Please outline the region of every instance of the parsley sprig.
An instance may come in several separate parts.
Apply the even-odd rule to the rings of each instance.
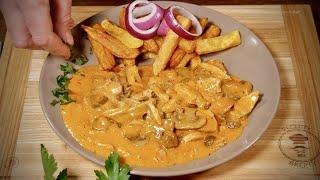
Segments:
[[[121,165],[119,161],[120,157],[118,153],[114,152],[108,157],[109,158],[105,161],[105,165],[106,173],[105,173],[101,170],[94,170],[95,173],[97,177],[96,179],[99,180],[129,180],[130,177],[129,172],[130,174],[130,168],[128,164]],[[47,149],[45,148],[43,144],[41,144],[41,156],[44,172],[44,179],[47,180],[55,180],[54,175],[58,168],[57,166],[57,162],[55,160],[53,155],[48,153]],[[67,172],[67,168],[64,168],[59,174],[56,179],[57,180],[66,180],[68,179]]]
[[[113,152],[108,158],[105,162],[105,166],[106,172],[107,174],[100,170],[94,170],[95,173],[97,177],[97,180],[128,180],[130,176],[129,174],[130,170],[130,169],[129,165],[125,164],[121,166],[119,162],[120,157],[118,153]]]
[[[58,87],[52,90],[52,94],[59,99],[55,99],[50,103],[53,107],[54,106],[59,103],[62,104],[67,104],[73,101],[69,95],[68,90],[68,86],[70,79],[68,76],[75,73],[76,71],[71,64],[67,63],[64,65],[60,64],[60,69],[63,73],[63,75],[58,75],[56,79],[56,80]]]
[[[42,163],[44,171],[44,179],[47,180],[67,180],[67,169],[63,169],[55,179],[54,177],[54,173],[58,170],[57,163],[55,160],[53,155],[48,153],[47,149],[45,148],[43,144],[41,144],[41,155]]]
[[[82,65],[88,62],[88,60],[86,56],[82,54],[78,51],[77,50],[77,49],[72,46],[69,45],[69,47],[71,50],[71,55],[69,59],[71,62],[77,65]]]

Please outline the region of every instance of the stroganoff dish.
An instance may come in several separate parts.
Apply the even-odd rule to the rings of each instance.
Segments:
[[[68,101],[62,101],[59,95],[61,112],[64,121],[70,132],[83,147],[103,157],[107,157],[112,152],[117,151],[122,157],[125,162],[134,167],[165,167],[187,162],[207,156],[223,146],[237,139],[241,134],[248,121],[248,116],[259,99],[259,91],[254,91],[251,83],[230,75],[223,63],[219,60],[210,60],[203,63],[200,55],[224,50],[241,44],[240,32],[236,30],[224,35],[220,35],[220,28],[213,24],[209,24],[207,18],[200,18],[199,22],[204,32],[194,39],[183,39],[176,31],[169,29],[165,36],[156,36],[142,40],[127,31],[124,17],[125,8],[119,14],[121,28],[107,19],[91,27],[87,26],[82,26],[87,33],[93,51],[100,65],[92,65],[78,69],[71,79],[66,78],[63,88],[63,97],[68,97]],[[181,27],[187,30],[194,31],[191,20],[178,14],[174,16]],[[136,66],[138,59],[154,59],[154,64],[146,66]],[[119,65],[116,59],[121,62]]]
[[[65,123],[79,143],[86,148],[104,157],[114,151],[118,151],[129,165],[143,167],[163,167],[185,162],[207,156],[215,150],[239,137],[247,122],[247,116],[253,108],[259,97],[259,92],[253,92],[251,83],[228,75],[227,71],[220,61],[209,61],[194,67],[184,67],[160,72],[159,76],[153,76],[151,66],[139,67],[133,66],[127,67],[121,66],[116,68],[115,72],[102,70],[97,66],[91,66],[80,69],[72,78],[69,85],[70,96],[77,102],[61,106],[61,110]]]

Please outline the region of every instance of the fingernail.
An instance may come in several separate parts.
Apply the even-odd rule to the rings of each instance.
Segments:
[[[70,31],[66,32],[66,41],[69,45],[73,45],[74,43],[73,37]]]

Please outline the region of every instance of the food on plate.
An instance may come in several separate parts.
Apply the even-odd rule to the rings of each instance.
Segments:
[[[80,68],[70,81],[69,87],[81,90],[76,92],[70,91],[70,95],[74,102],[61,106],[62,116],[67,126],[79,143],[87,149],[105,157],[114,151],[118,152],[129,165],[143,167],[164,167],[186,162],[204,157],[226,144],[238,138],[241,134],[247,122],[247,116],[253,109],[259,98],[259,91],[252,91],[251,82],[243,81],[227,73],[230,78],[226,78],[204,66],[211,65],[224,72],[219,66],[224,66],[220,61],[216,61],[201,62],[195,67],[183,67],[161,71],[158,76],[154,76],[151,66],[128,66],[118,71],[105,71],[94,65]]]
[[[164,70],[174,51],[178,44],[181,37],[171,30],[170,29],[165,37],[163,42],[161,46],[157,57],[153,65],[153,71],[155,75],[157,75],[163,70]],[[179,23],[183,28],[188,29],[191,27],[191,21],[188,19],[182,16],[177,16],[177,19]]]
[[[238,45],[241,43],[240,32],[239,33],[238,29],[227,34],[216,37],[198,40],[196,43],[196,50],[197,54],[201,55],[224,50]]]
[[[117,39],[114,37],[96,29],[92,28],[91,27],[82,25],[83,28],[88,34],[91,38],[97,41],[110,51],[113,55],[118,57],[121,58],[136,58],[139,54],[139,50],[137,49],[129,48],[122,43]]]
[[[185,51],[179,48],[176,48],[176,49],[171,57],[171,58],[169,62],[169,66],[172,68],[176,67],[180,62],[185,55],[186,53]]]
[[[129,32],[119,27],[113,23],[108,20],[109,19],[105,19],[101,22],[101,26],[105,29],[106,32],[120,41],[126,46],[129,48],[138,48],[142,46],[143,44],[143,40],[133,37]]]
[[[179,47],[180,48],[184,50],[184,51],[188,53],[192,53],[194,51],[195,47],[195,42],[196,40],[181,39],[178,45]],[[202,30],[204,30],[208,22],[208,18],[203,18],[199,19],[199,22],[201,26]],[[190,31],[195,31],[193,27]],[[198,37],[197,39],[198,39],[202,37]]]
[[[126,29],[125,19],[126,9],[124,6],[120,11],[119,14],[119,26],[124,29]]]
[[[111,52],[101,44],[98,41],[94,40],[90,35],[88,38],[92,46],[92,49],[95,55],[96,56],[99,63],[102,68],[102,69],[107,70],[111,69],[115,64],[115,59]]]
[[[185,67],[192,58],[196,56],[196,53],[188,53],[184,55],[182,59],[176,67],[176,68]]]
[[[211,25],[210,25],[206,31],[201,37],[203,39],[211,38],[219,36],[221,31],[219,27],[213,24]]]
[[[207,156],[226,144],[236,140],[241,134],[248,121],[248,116],[257,103],[260,97],[260,92],[253,90],[252,84],[230,74],[222,61],[213,59],[203,62],[201,55],[224,50],[241,44],[240,32],[236,30],[227,34],[220,36],[220,28],[216,25],[212,24],[205,28],[209,23],[207,18],[197,18],[181,6],[172,6],[165,10],[153,3],[146,1],[139,0],[131,3],[119,13],[119,26],[105,18],[101,23],[91,26],[82,26],[87,33],[93,52],[97,58],[99,65],[92,65],[80,68],[71,77],[67,77],[59,86],[68,98],[66,102],[56,100],[61,104],[60,108],[65,124],[78,142],[87,149],[101,156],[106,157],[112,152],[117,151],[129,165],[140,167],[164,167],[187,162]],[[139,64],[150,60],[154,60],[153,64],[143,65]]]

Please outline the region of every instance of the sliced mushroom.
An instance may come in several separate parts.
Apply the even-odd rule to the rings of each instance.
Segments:
[[[212,146],[214,144],[215,136],[211,135],[207,135],[204,140],[204,144],[208,147]]]
[[[111,123],[110,119],[109,119],[105,117],[101,117],[94,119],[92,125],[92,129],[99,131],[106,131],[109,127],[111,124]]]
[[[139,138],[140,138],[140,132],[143,126],[143,120],[134,120],[129,123],[122,126],[121,128],[124,136],[130,140],[135,140]]]
[[[108,100],[108,98],[102,93],[96,92],[94,92],[90,94],[89,99],[90,104],[92,108],[95,108],[100,107],[100,106],[105,104]]]
[[[200,140],[204,138],[204,137],[203,133],[199,132],[194,132],[189,134],[188,134],[183,137],[182,137],[181,141],[182,143],[186,143],[192,141]]]
[[[179,144],[178,138],[177,137],[175,133],[167,131],[165,131],[160,138],[160,141],[161,145],[162,145],[167,148],[173,148],[178,146]]]
[[[198,117],[193,121],[182,120],[178,121],[180,120],[175,121],[175,128],[178,129],[198,129],[202,127],[206,124],[207,121],[206,118],[202,117]]]

